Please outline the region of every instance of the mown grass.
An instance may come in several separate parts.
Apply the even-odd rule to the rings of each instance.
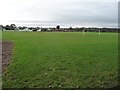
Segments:
[[[85,36],[81,35],[83,34],[79,32],[3,32],[3,40],[11,40],[14,44],[13,54],[11,63],[8,67],[6,73],[3,77],[3,87],[6,88],[20,88],[24,87],[35,88],[61,87],[66,88],[77,87],[84,88],[88,87],[93,88],[109,88],[117,86],[118,60],[118,37],[117,33],[101,33],[101,35],[98,35],[98,33],[85,33]]]

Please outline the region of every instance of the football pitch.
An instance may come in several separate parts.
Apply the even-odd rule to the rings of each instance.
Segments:
[[[102,33],[99,36],[99,32],[86,32],[85,31],[84,36],[82,32],[17,32],[13,32],[6,31],[2,32],[2,40],[5,41],[9,41],[13,43],[12,56],[10,62],[10,63],[6,68],[5,73],[3,76],[3,87],[6,88],[53,88],[57,87],[66,88],[88,88],[86,87],[93,88],[108,88],[115,87],[119,84],[117,83],[118,77],[118,34],[116,33]]]

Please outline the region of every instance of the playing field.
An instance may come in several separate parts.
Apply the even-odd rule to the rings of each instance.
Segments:
[[[13,42],[14,46],[13,50],[12,59],[9,66],[7,68],[6,73],[3,77],[3,86],[4,88],[9,87],[15,88],[26,87],[32,88],[41,87],[62,87],[67,88],[74,87],[87,88],[85,87],[96,88],[100,88],[104,87],[108,88],[117,86],[117,80],[118,74],[117,76],[118,64],[118,34],[116,33],[101,33],[101,35],[95,32],[89,33],[88,32],[83,36],[82,32],[3,32],[3,40],[5,40]]]

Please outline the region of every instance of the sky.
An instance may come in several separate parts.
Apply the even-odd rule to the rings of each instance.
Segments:
[[[4,25],[9,24],[15,24],[18,26],[25,26],[32,27],[30,26],[49,27],[53,27],[57,25],[59,25],[63,27],[71,27],[69,26],[76,27],[118,27],[118,1],[120,0],[0,0],[0,24]]]

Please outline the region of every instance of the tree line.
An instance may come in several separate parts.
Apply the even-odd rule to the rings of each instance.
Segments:
[[[60,25],[55,26],[57,27],[49,28],[35,27],[30,27],[20,26],[18,27],[14,24],[10,24],[12,25],[5,25],[7,26],[0,25],[0,30],[4,30],[2,31],[7,30],[12,30],[17,31],[21,30],[30,31],[28,30],[34,31],[49,32],[55,32],[53,31],[60,32],[82,32],[84,29],[84,32],[99,32],[97,31],[106,32],[118,32],[119,31],[118,28],[109,28],[103,27],[103,28],[89,27],[90,28],[82,27],[78,27],[74,28],[70,26],[69,28],[60,28]]]

